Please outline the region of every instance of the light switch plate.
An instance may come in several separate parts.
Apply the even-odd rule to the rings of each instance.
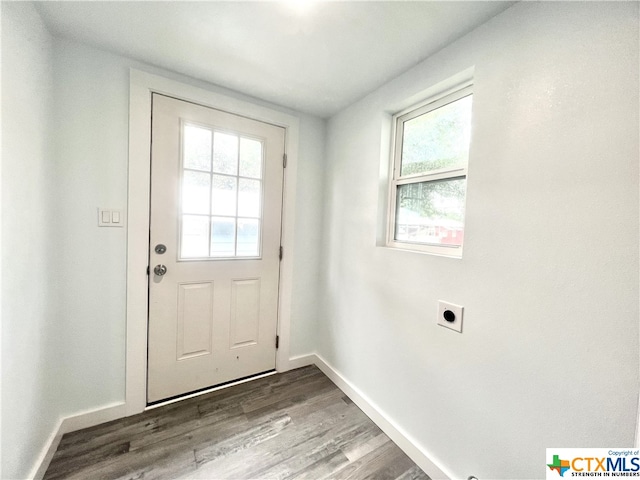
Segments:
[[[438,309],[437,324],[444,327],[451,329],[460,333],[462,333],[462,329],[463,313],[464,307],[462,306],[442,301],[438,301]]]
[[[98,227],[124,227],[124,218],[121,210],[117,209],[108,209],[98,208]]]

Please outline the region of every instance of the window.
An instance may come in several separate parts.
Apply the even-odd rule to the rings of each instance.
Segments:
[[[260,237],[262,214],[262,192],[263,146],[262,141],[233,133],[218,131],[206,126],[184,123],[182,138],[182,179],[181,228],[181,259],[260,257]]]
[[[471,132],[472,84],[451,93],[430,99],[426,102],[394,116],[394,136],[392,156],[392,171],[389,204],[388,246],[458,257],[462,255],[468,156]]]

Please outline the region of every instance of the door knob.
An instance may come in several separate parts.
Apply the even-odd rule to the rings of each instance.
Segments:
[[[154,271],[155,275],[161,276],[165,275],[167,271],[167,267],[164,265],[159,264],[161,265],[157,265],[154,267]]]

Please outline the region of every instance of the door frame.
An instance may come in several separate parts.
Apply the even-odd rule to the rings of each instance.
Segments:
[[[151,93],[159,93],[285,128],[285,150],[287,157],[283,186],[282,243],[285,253],[280,264],[280,277],[277,334],[279,338],[279,347],[276,352],[276,370],[280,372],[290,370],[289,358],[293,263],[292,255],[286,252],[294,252],[294,234],[296,179],[299,133],[299,118],[286,113],[223,93],[197,87],[132,68],[130,74],[128,192],[127,235],[126,368],[125,402],[127,416],[139,413],[146,409],[147,367],[148,279],[147,275],[149,239],[151,132]]]

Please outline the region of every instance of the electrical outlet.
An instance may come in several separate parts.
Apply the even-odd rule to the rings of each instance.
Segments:
[[[442,301],[438,301],[438,309],[437,324],[455,331],[462,333],[463,308],[465,307]]]

